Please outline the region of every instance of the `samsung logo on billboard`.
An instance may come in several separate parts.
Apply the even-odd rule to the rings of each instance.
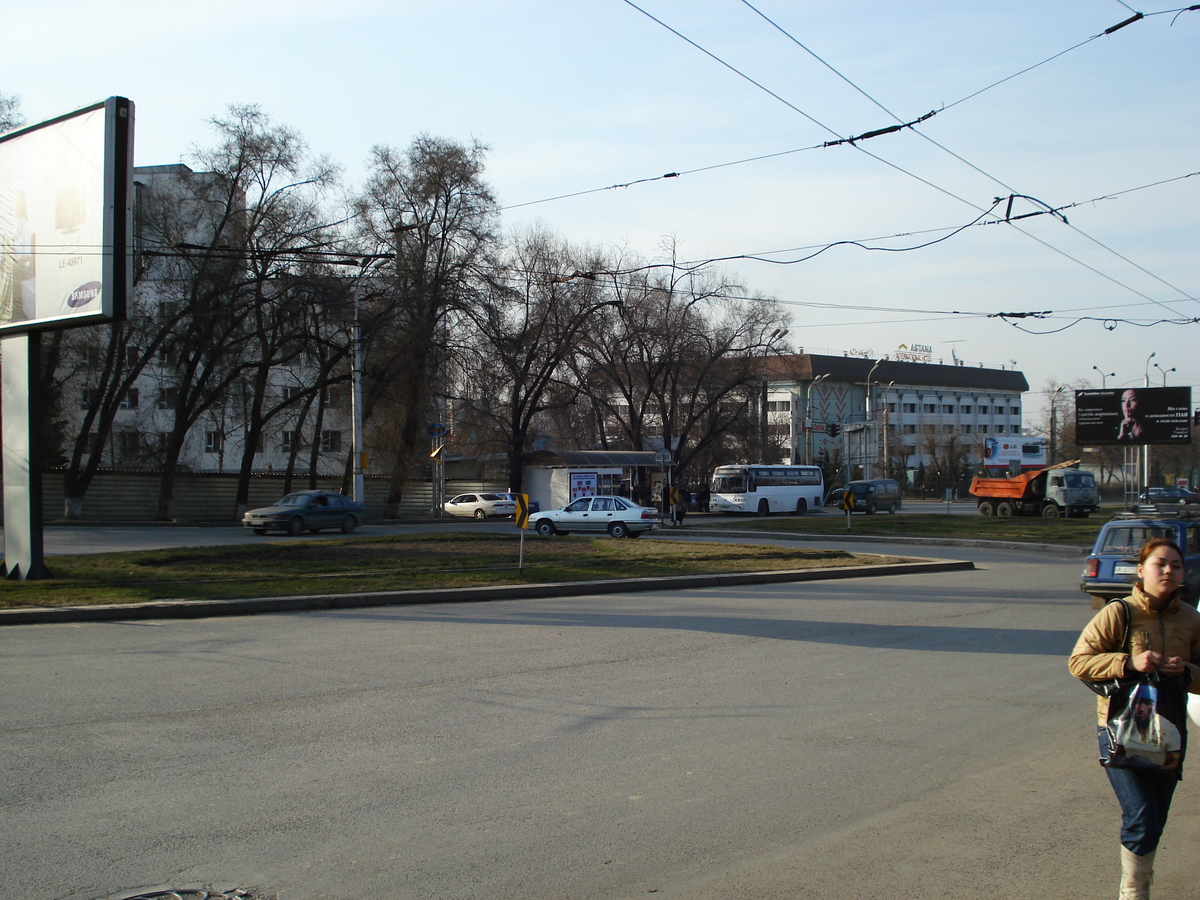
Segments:
[[[101,283],[97,281],[92,281],[78,287],[68,295],[67,300],[68,307],[75,309],[85,306],[97,299],[101,293],[102,287]]]

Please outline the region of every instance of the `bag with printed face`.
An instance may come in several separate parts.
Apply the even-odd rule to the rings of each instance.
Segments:
[[[1151,674],[1124,681],[1110,697],[1106,727],[1111,747],[1110,755],[1100,760],[1102,766],[1178,774],[1181,768],[1187,740],[1185,686],[1180,678],[1168,678]]]

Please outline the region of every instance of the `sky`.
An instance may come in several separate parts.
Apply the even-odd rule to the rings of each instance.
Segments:
[[[233,104],[254,103],[342,166],[346,191],[361,185],[372,146],[406,147],[418,133],[489,146],[486,174],[511,229],[545,226],[570,241],[654,259],[671,243],[681,261],[715,260],[748,297],[776,298],[792,317],[786,340],[792,350],[881,357],[916,343],[932,348],[934,361],[1021,369],[1030,383],[1025,424],[1044,425],[1048,386],[1191,386],[1200,406],[1200,323],[1200,206],[1200,11],[1131,7],[1118,0],[904,0],[340,0],[209,0],[204,5],[120,0],[0,0],[0,18],[10,38],[0,62],[0,92],[20,95],[22,113],[31,124],[120,94],[136,104],[135,165],[190,162],[193,149],[213,143],[209,120]],[[843,140],[929,115],[920,123],[852,144]],[[1105,35],[1137,10],[1146,17]]]

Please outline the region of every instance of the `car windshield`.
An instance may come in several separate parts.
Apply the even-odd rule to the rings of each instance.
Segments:
[[[1084,488],[1093,487],[1095,483],[1093,473],[1068,473],[1065,477],[1065,483],[1068,488]]]
[[[314,495],[303,493],[292,493],[281,498],[275,505],[280,506],[307,506]]]

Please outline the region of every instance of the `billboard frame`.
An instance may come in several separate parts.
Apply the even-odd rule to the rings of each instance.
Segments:
[[[100,221],[99,309],[82,313],[43,315],[0,322],[0,337],[32,332],[118,321],[127,318],[128,297],[133,281],[132,165],[133,159],[134,106],[128,98],[113,96],[103,101],[5,134],[0,137],[0,159],[4,158],[3,145],[17,142],[103,109],[102,163],[99,205]],[[95,167],[95,155],[80,152],[78,165]],[[5,174],[0,169],[0,188]],[[36,263],[37,253],[35,246],[33,255]]]

